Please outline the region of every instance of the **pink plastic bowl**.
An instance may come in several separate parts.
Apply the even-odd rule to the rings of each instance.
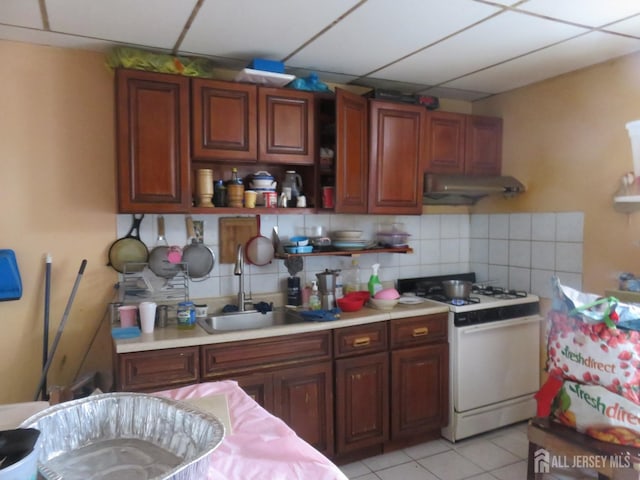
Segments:
[[[392,288],[387,288],[389,289],[384,289],[380,291],[374,295],[374,298],[379,299],[393,300],[396,299],[400,298],[400,295],[396,289]]]

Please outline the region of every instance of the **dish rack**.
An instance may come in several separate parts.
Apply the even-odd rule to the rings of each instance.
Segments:
[[[120,281],[118,285],[119,291],[119,301],[125,304],[136,304],[143,301],[168,302],[179,302],[189,300],[188,267],[187,263],[180,263],[181,269],[174,277],[166,279],[156,276],[150,269],[147,263],[125,263],[123,272],[120,276]]]

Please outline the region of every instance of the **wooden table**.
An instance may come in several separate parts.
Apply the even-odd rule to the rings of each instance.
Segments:
[[[552,421],[547,418],[536,417],[530,420],[528,427],[529,453],[528,457],[527,480],[541,480],[546,477],[542,471],[545,466],[553,466],[555,461],[557,466],[571,468],[576,466],[597,471],[599,480],[640,480],[640,449],[599,441],[580,433],[568,427]]]

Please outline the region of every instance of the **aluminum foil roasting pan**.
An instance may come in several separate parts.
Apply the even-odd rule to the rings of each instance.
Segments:
[[[46,480],[123,480],[127,479],[146,480],[182,480],[207,478],[208,456],[224,439],[224,426],[216,417],[177,401],[140,393],[106,393],[64,403],[50,407],[24,421],[20,427],[38,428],[41,432],[38,465],[40,473]]]

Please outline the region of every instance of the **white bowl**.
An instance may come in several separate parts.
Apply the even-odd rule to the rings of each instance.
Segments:
[[[384,299],[370,298],[369,301],[370,305],[377,309],[384,310],[390,310],[394,308],[398,304],[399,300],[398,298],[394,299]]]

